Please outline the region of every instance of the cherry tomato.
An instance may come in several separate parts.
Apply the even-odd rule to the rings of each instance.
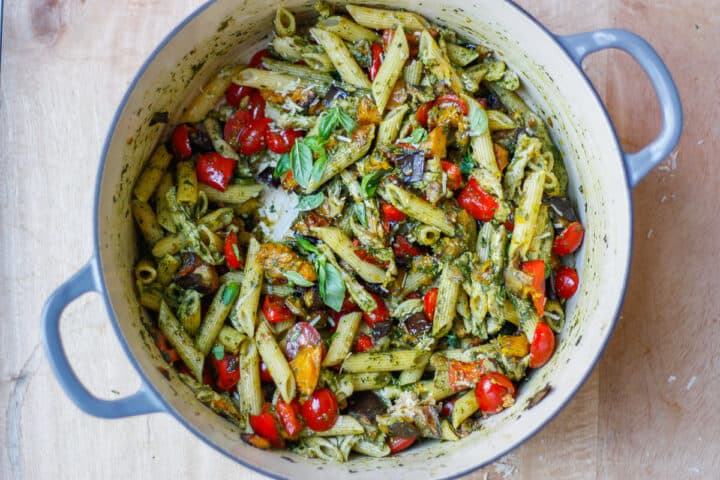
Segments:
[[[447,186],[450,190],[454,190],[459,189],[462,185],[462,173],[459,167],[451,162],[445,161],[441,161],[442,169],[446,172],[447,178]]]
[[[290,329],[286,335],[285,342],[285,355],[290,360],[294,359],[302,347],[309,346],[314,346],[320,344],[323,340],[318,332],[313,326],[306,322],[298,322]]]
[[[266,142],[270,150],[275,153],[281,154],[290,152],[297,138],[302,136],[302,132],[291,129],[287,129],[279,131],[268,131],[266,135]]]
[[[245,129],[243,131],[244,138],[241,138],[239,151],[244,155],[252,155],[258,153],[264,149],[266,145],[265,137],[271,119],[264,118],[252,120],[249,126]]]
[[[515,392],[515,388],[511,381],[504,375],[496,372],[491,372],[482,375],[475,389],[475,394],[479,408],[483,413],[490,414],[497,413],[510,404]]]
[[[382,46],[378,44],[373,44],[371,48],[371,65],[369,69],[369,77],[372,82],[377,75],[378,72],[383,61],[383,55],[384,51]]]
[[[270,370],[268,370],[267,364],[261,360],[260,365],[260,379],[264,382],[272,382],[273,380],[272,375],[270,375]]]
[[[192,155],[192,150],[188,127],[186,124],[182,124],[175,129],[172,136],[172,143],[175,153],[183,159]]]
[[[464,362],[451,360],[448,369],[448,381],[452,389],[456,391],[473,387],[487,370],[487,365],[485,361],[481,360],[473,362]]]
[[[577,250],[582,242],[584,234],[584,230],[582,225],[576,221],[570,223],[555,239],[553,243],[552,252],[561,256],[570,254]]]
[[[286,433],[288,438],[293,440],[297,439],[299,434],[303,427],[302,421],[300,415],[301,406],[298,400],[294,399],[289,403],[284,402],[282,398],[278,398],[276,405],[276,411]]]
[[[530,359],[529,366],[532,368],[538,368],[546,364],[553,354],[555,346],[555,338],[554,334],[546,322],[538,322],[530,348]]]
[[[269,294],[264,296],[264,300],[262,306],[262,312],[266,319],[271,323],[279,323],[284,321],[293,319],[294,315],[285,304],[285,299],[279,295]]]
[[[427,102],[419,106],[415,114],[416,118],[421,125],[426,128],[428,123],[428,115],[433,105],[433,102]]]
[[[255,90],[250,94],[250,98],[248,104],[248,109],[250,112],[253,120],[262,119],[265,117],[264,114],[266,104],[265,100],[259,91]]]
[[[238,107],[240,104],[243,98],[250,96],[252,93],[258,91],[252,87],[242,86],[232,82],[226,91],[225,96],[227,103],[234,107]]]
[[[445,417],[450,417],[452,414],[457,397],[453,397],[453,398],[444,402],[443,404],[440,412],[440,416]]]
[[[457,200],[461,207],[477,220],[487,222],[491,220],[499,206],[496,200],[488,193],[482,189],[475,178],[470,178],[469,182],[461,191]]]
[[[395,454],[408,448],[416,441],[416,437],[391,437],[387,439],[387,443],[390,448],[391,454]]]
[[[359,353],[361,352],[365,352],[373,348],[374,344],[372,339],[369,335],[361,334],[358,338],[355,345],[354,351]]]
[[[235,270],[239,269],[243,267],[243,263],[240,257],[238,247],[238,241],[237,232],[232,231],[227,234],[225,239],[224,252],[227,266],[231,269]]]
[[[578,288],[579,282],[577,271],[571,267],[563,266],[558,269],[555,275],[555,287],[557,294],[560,298],[567,299],[571,298],[576,292]]]
[[[398,222],[403,221],[407,218],[405,214],[401,211],[391,204],[387,203],[381,203],[381,209],[383,216],[392,222]]]
[[[426,293],[423,299],[424,308],[426,316],[430,321],[434,320],[435,310],[437,301],[438,293],[438,288],[432,288]]]
[[[331,390],[324,388],[314,392],[312,396],[302,404],[301,410],[304,417],[309,428],[317,432],[325,431],[331,428],[335,423],[339,415],[339,411],[337,399]]]
[[[237,355],[226,353],[220,361],[212,353],[209,356],[212,368],[215,373],[215,385],[218,390],[223,391],[228,391],[236,386],[240,378],[239,359]]]
[[[220,191],[225,191],[235,169],[236,164],[235,160],[224,157],[218,153],[208,153],[200,156],[197,162],[196,171],[198,180],[203,183],[208,185]]]
[[[545,264],[543,260],[532,260],[523,263],[521,267],[523,272],[532,277],[532,288],[531,297],[536,310],[539,316],[543,315],[546,301],[545,290]]]
[[[270,404],[266,402],[263,406],[261,415],[249,415],[249,422],[254,432],[269,441],[275,447],[281,448],[284,443],[279,430],[276,418],[275,417],[270,410]]]
[[[464,115],[468,115],[468,107],[466,102],[454,94],[445,94],[437,98],[434,103],[440,106],[444,104],[454,104]]]
[[[249,126],[252,121],[251,113],[246,110],[238,110],[226,121],[223,131],[224,139],[232,146],[236,148],[239,146],[244,132]]]
[[[363,311],[363,319],[368,326],[372,328],[377,324],[388,320],[390,316],[389,311],[385,303],[381,297],[377,293],[370,292],[370,295],[376,300],[377,306],[375,310],[369,313]]]
[[[411,245],[403,236],[398,236],[395,238],[395,242],[393,246],[393,250],[396,256],[401,257],[411,257],[423,255],[424,252],[420,249]]]
[[[269,56],[269,52],[266,48],[255,53],[251,59],[248,65],[252,68],[262,68],[262,59],[267,56]]]

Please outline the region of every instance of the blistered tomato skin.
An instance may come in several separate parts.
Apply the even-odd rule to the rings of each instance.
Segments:
[[[511,381],[504,375],[496,372],[491,372],[481,376],[476,386],[475,393],[479,408],[484,414],[492,414],[500,412],[501,410],[512,403],[515,392],[515,388]]]
[[[339,415],[339,410],[337,400],[331,390],[324,388],[314,392],[312,396],[302,404],[301,412],[309,428],[315,431],[320,432],[330,429],[335,423]]]
[[[558,297],[565,299],[571,298],[577,291],[579,284],[579,278],[577,272],[574,268],[564,266],[559,268],[555,275],[555,287]]]
[[[529,366],[532,368],[540,368],[548,362],[554,352],[555,346],[555,338],[554,334],[546,322],[538,322],[535,331],[533,341],[530,348],[530,362]]]

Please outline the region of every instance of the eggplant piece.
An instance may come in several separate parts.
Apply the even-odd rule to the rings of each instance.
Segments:
[[[333,84],[331,85],[323,99],[323,103],[325,106],[329,106],[337,100],[341,100],[348,97],[349,93],[343,89]]]
[[[425,152],[419,151],[406,152],[396,156],[393,159],[400,169],[402,174],[402,180],[406,183],[412,183],[421,181],[423,177],[425,165]]]
[[[376,419],[376,416],[385,413],[386,407],[382,401],[371,391],[355,392],[351,397],[348,398],[348,413],[358,419],[366,420],[367,422],[374,423]]]
[[[413,336],[417,336],[425,332],[429,331],[432,327],[432,323],[428,320],[423,312],[419,312],[412,315],[405,320],[404,324],[405,328],[409,334]]]
[[[563,228],[568,223],[578,221],[578,218],[574,208],[567,198],[558,196],[544,198],[544,202],[543,203],[548,205],[550,214],[556,229],[558,224],[562,224]]]
[[[193,289],[204,295],[212,293],[217,290],[219,281],[217,272],[213,266],[202,261],[199,256],[191,252],[184,252],[181,257],[182,261],[182,265],[174,277],[175,283],[183,289]]]
[[[280,179],[274,176],[274,167],[267,167],[259,173],[255,177],[258,182],[271,186],[276,187],[276,188],[280,186]]]
[[[390,320],[386,321],[377,323],[373,326],[372,335],[373,340],[376,341],[381,338],[387,335],[390,331],[392,327],[392,322]]]
[[[206,132],[202,129],[196,126],[188,128],[188,134],[192,148],[194,153],[210,153],[215,151],[214,147],[210,138]]]

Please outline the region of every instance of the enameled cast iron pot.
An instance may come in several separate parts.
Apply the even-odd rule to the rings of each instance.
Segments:
[[[670,152],[678,141],[682,125],[682,113],[677,90],[662,60],[643,39],[627,31],[607,30],[556,37],[515,4],[493,0],[392,1],[373,0],[373,4],[413,10],[495,50],[523,79],[523,97],[552,124],[551,132],[564,156],[570,179],[569,195],[575,201],[587,231],[578,259],[580,290],[569,303],[566,326],[553,359],[521,387],[515,407],[485,420],[484,429],[457,443],[429,442],[397,456],[379,459],[358,457],[346,464],[326,464],[287,452],[261,451],[241,442],[238,429],[200,404],[172,371],[166,379],[166,365],[142,326],[141,316],[146,314],[140,306],[133,286],[133,266],[136,259],[136,236],[129,208],[132,186],[144,163],[163,132],[163,125],[149,125],[154,112],[178,112],[221,65],[239,60],[245,61],[268,40],[278,0],[216,0],[203,5],[167,36],[141,68],[117,110],[105,144],[96,184],[94,218],[95,250],[89,262],[50,297],[43,312],[45,348],[54,372],[69,397],[85,412],[105,419],[167,411],[209,445],[246,466],[276,477],[336,479],[352,470],[355,478],[421,478],[458,476],[484,465],[523,443],[559,412],[587,378],[609,339],[624,296],[630,263],[632,223],[631,188]],[[79,381],[68,362],[59,335],[59,319],[66,304],[90,290],[101,294],[120,342],[142,379],[142,388],[133,395],[117,400],[101,400],[91,395]],[[624,153],[604,106],[579,65],[584,56],[604,48],[620,48],[634,57],[649,77],[657,93],[663,120],[662,132],[651,144],[634,154]],[[292,10],[310,15],[310,1],[290,0],[281,3]],[[548,395],[536,402],[544,391]]]

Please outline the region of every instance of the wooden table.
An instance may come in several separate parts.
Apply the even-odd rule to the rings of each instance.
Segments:
[[[26,479],[131,478],[261,478],[203,445],[170,416],[161,414],[116,421],[99,420],[81,413],[62,392],[51,373],[39,343],[39,310],[50,292],[87,260],[91,253],[93,189],[98,158],[112,114],[139,65],[167,32],[202,2],[198,0],[155,1],[15,0],[5,3],[0,110],[0,259],[0,303],[3,312],[0,327],[0,446],[0,478]],[[680,88],[687,120],[681,144],[662,166],[651,173],[635,190],[634,257],[629,291],[620,321],[604,357],[576,398],[547,428],[507,457],[475,474],[470,478],[717,478],[720,474],[720,414],[716,405],[720,392],[720,298],[718,197],[720,178],[716,173],[720,143],[720,55],[720,19],[717,2],[629,0],[523,1],[524,6],[555,32],[569,33],[610,26],[631,29],[647,38],[667,62]],[[133,392],[140,383],[116,341],[99,296],[86,296],[66,310],[62,328],[72,362],[94,393],[108,399]],[[605,52],[594,55],[585,66],[609,109],[625,146],[630,149],[645,145],[659,129],[658,110],[649,84],[637,66],[623,54]]]

